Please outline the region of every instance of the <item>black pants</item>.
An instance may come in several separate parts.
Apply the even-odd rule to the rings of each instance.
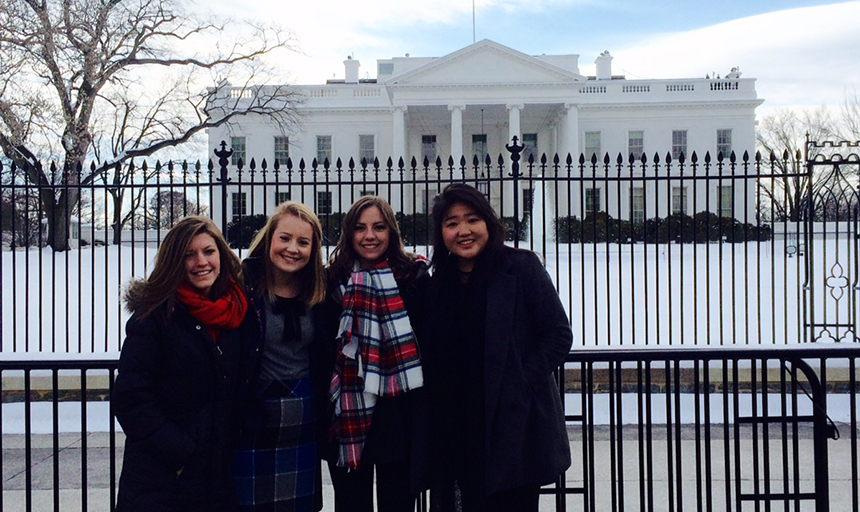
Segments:
[[[414,512],[416,497],[410,490],[411,482],[408,462],[404,460],[390,463],[380,463],[349,471],[345,468],[339,467],[334,463],[329,462],[329,467],[335,494],[335,512],[374,512],[373,484],[374,467],[376,472],[376,492],[378,504],[377,512]]]
[[[484,494],[482,485],[473,485],[467,480],[462,480],[458,482],[450,481],[432,488],[430,494],[431,512],[537,512],[539,508],[539,485],[529,485],[492,494],[488,496]]]

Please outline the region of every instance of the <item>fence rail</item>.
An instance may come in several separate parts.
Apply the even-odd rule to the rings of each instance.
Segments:
[[[860,409],[857,365],[860,360],[858,345],[816,345],[794,347],[742,348],[721,347],[580,349],[569,354],[560,378],[574,464],[556,484],[543,488],[542,508],[563,511],[703,510],[714,511],[774,510],[858,512]],[[113,510],[122,458],[123,435],[116,425],[109,400],[116,369],[116,361],[0,361],[1,488],[0,509],[5,510]]]

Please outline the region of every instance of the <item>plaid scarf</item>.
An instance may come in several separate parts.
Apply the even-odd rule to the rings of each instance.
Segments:
[[[339,342],[329,396],[335,405],[335,418],[332,430],[338,441],[338,465],[356,469],[360,466],[361,453],[370,427],[372,414],[377,398],[381,396],[395,396],[423,386],[423,376],[416,339],[401,297],[392,269],[386,261],[366,270],[355,269],[346,285],[338,333]]]

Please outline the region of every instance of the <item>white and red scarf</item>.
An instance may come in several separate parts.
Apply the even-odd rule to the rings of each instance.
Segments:
[[[338,333],[339,344],[330,389],[330,397],[335,406],[335,418],[332,431],[338,442],[338,466],[356,469],[360,466],[361,454],[370,426],[373,410],[378,397],[396,396],[423,385],[423,373],[420,361],[418,345],[392,269],[386,261],[367,270],[354,269],[344,291],[343,304]]]

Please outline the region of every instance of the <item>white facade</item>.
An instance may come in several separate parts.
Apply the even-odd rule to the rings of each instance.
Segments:
[[[708,152],[715,162],[718,150],[732,149],[738,157],[755,152],[755,108],[763,102],[756,96],[755,79],[743,78],[734,70],[723,79],[700,78],[661,80],[631,80],[611,74],[611,56],[607,51],[596,58],[597,76],[589,77],[579,74],[578,55],[530,56],[485,39],[446,56],[437,58],[401,57],[377,61],[377,79],[361,79],[360,61],[350,58],[345,61],[345,80],[331,80],[325,85],[295,85],[304,99],[301,125],[292,133],[281,133],[267,120],[249,118],[208,131],[210,151],[218,148],[222,140],[234,148],[244,141],[246,159],[254,158],[258,166],[265,157],[270,169],[276,156],[276,145],[287,142],[294,170],[302,159],[308,169],[316,157],[328,156],[333,164],[340,157],[345,168],[351,157],[358,167],[362,156],[377,156],[383,169],[390,156],[396,166],[401,157],[409,168],[412,156],[421,162],[423,156],[440,156],[445,169],[450,154],[458,164],[463,155],[469,167],[485,136],[485,149],[495,165],[499,154],[509,156],[505,148],[515,135],[519,140],[536,145],[536,159],[544,153],[550,161],[557,153],[563,162],[569,153],[577,163],[581,152],[600,150],[599,161],[608,153],[614,168],[617,155],[642,150],[650,163],[656,152],[664,163],[666,154],[682,148],[687,158],[695,151],[701,163]],[[631,197],[630,184],[612,182],[600,194],[600,209],[623,218],[630,209],[614,203],[616,197]],[[433,192],[421,191],[391,193],[394,206],[422,211]],[[696,191],[698,204],[718,204],[719,198],[714,184]],[[582,211],[578,189],[568,205],[566,200],[557,208],[573,212]],[[506,210],[512,194],[493,190],[490,199]],[[655,205],[643,214],[648,218],[669,213],[670,205]],[[423,197],[422,204],[397,203],[400,197]],[[744,198],[735,195],[734,211],[742,211]],[[334,201],[344,203],[335,193]]]

